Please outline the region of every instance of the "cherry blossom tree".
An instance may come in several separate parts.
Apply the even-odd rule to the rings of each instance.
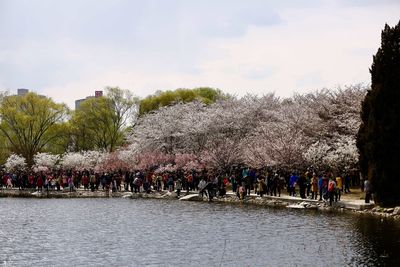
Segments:
[[[165,164],[167,165],[162,165],[157,168],[154,172],[157,173],[171,172],[175,172],[177,169],[175,165],[171,164]]]
[[[37,153],[34,157],[34,164],[32,168],[35,172],[39,172],[43,171],[45,172],[50,170],[59,168],[59,167],[58,163],[60,159],[60,155],[54,155],[47,153]]]
[[[195,154],[183,153],[180,153],[176,154],[174,159],[175,165],[177,169],[183,169],[189,164],[196,163],[198,160],[197,156]]]
[[[326,157],[328,153],[332,148],[332,147],[328,145],[325,141],[316,141],[316,142],[309,146],[309,147],[303,154],[304,157],[308,164],[318,168],[322,168],[327,165]]]
[[[11,154],[7,159],[6,163],[5,164],[5,169],[9,172],[20,171],[25,169],[27,165],[26,160],[25,158],[19,155],[13,154]]]
[[[139,170],[143,171],[155,169],[160,166],[163,165],[173,164],[174,160],[174,156],[170,154],[159,153],[155,152],[145,152],[137,154],[135,160],[136,164],[134,167],[135,170]]]
[[[361,85],[357,85],[344,88],[338,88],[335,90],[323,90],[303,97],[303,104],[314,109],[317,116],[316,120],[318,123],[314,124],[314,128],[317,133],[313,136],[314,142],[303,155],[307,158],[308,162],[312,164],[330,166],[339,169],[346,169],[355,167],[357,164],[358,153],[355,147],[355,137],[361,122],[360,117],[361,102],[365,95],[368,88]]]
[[[61,156],[60,165],[61,165],[63,169],[72,169],[79,170],[83,168],[82,166],[84,166],[82,164],[84,161],[85,160],[83,154],[79,152],[68,152]]]
[[[98,171],[109,171],[109,172],[122,170],[126,171],[130,169],[130,166],[128,162],[121,158],[124,154],[123,155],[122,151],[116,151],[111,153],[110,153],[99,163],[95,166],[95,170]]]
[[[353,168],[357,166],[359,154],[356,145],[356,140],[354,136],[339,136],[333,144],[333,149],[327,153],[325,159],[328,165],[332,166],[338,170],[348,170]]]
[[[201,133],[205,127],[201,127],[204,121],[203,113],[204,109],[204,104],[199,102],[193,102],[185,104],[179,103],[173,106],[168,107],[164,107],[154,112],[150,113],[138,120],[137,124],[134,128],[131,135],[127,138],[130,143],[135,144],[140,147],[141,150],[153,151],[159,151],[168,154],[172,154],[178,151],[184,152],[195,149],[196,146],[192,144],[197,141],[197,150],[201,150],[202,144],[204,143],[202,137],[205,135]]]
[[[268,166],[275,166],[293,168],[309,165],[323,166],[328,164],[340,168],[355,165],[354,137],[360,122],[359,116],[360,104],[367,89],[362,86],[351,86],[343,89],[323,90],[303,95],[295,95],[290,98],[280,99],[271,94],[261,97],[247,95],[241,98],[232,98],[221,100],[207,106],[200,102],[180,103],[159,109],[141,117],[127,139],[130,144],[124,152],[137,169],[153,169],[163,167],[182,169],[206,167],[210,169],[227,170],[234,165],[243,164],[257,168]]]
[[[228,172],[231,166],[241,164],[240,150],[238,145],[234,141],[230,139],[226,139],[219,143],[214,141],[213,144],[203,151],[200,157],[202,164],[204,164],[207,169],[213,169],[222,172]]]
[[[103,151],[99,151],[93,150],[91,151],[85,151],[81,152],[83,156],[83,161],[81,167],[81,168],[89,170],[101,171],[101,167],[104,161],[106,160],[109,153]]]

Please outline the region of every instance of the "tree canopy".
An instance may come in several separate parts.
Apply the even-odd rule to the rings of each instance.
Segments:
[[[351,86],[343,89],[325,90],[305,95],[298,95],[288,99],[280,99],[272,94],[261,97],[248,95],[239,99],[231,98],[208,105],[198,101],[167,106],[141,116],[127,139],[132,145],[126,149],[137,155],[139,167],[161,164],[166,165],[171,163],[171,155],[190,155],[198,158],[197,168],[207,167],[222,170],[229,170],[232,166],[245,165],[256,168],[271,166],[286,168],[299,168],[312,165],[317,169],[324,170],[328,166],[337,171],[349,171],[356,167],[358,155],[355,143],[355,136],[360,123],[359,113],[361,102],[365,95],[366,88],[359,86]],[[192,159],[191,168],[196,165]]]
[[[22,155],[26,159],[28,166],[32,166],[33,162],[33,158],[36,153],[46,150],[51,143],[61,136],[62,130],[68,111],[67,107],[63,104],[57,104],[52,99],[32,93],[29,93],[23,96],[14,95],[10,96],[3,96],[0,103],[0,116],[1,120],[0,127],[0,132],[5,140],[7,146],[11,152]]]
[[[210,104],[213,103],[219,99],[223,99],[229,97],[220,90],[207,87],[199,87],[201,88],[189,89],[177,89],[173,91],[160,91],[143,99],[140,103],[139,114],[142,115],[165,106],[166,106],[180,102],[185,103],[191,102],[197,100],[206,104]]]
[[[361,117],[362,121],[357,138],[357,144],[360,154],[360,167],[363,174],[366,178],[370,180],[378,203],[384,205],[396,205],[400,204],[400,180],[397,176],[400,159],[400,78],[400,22],[393,28],[386,24],[381,36],[381,45],[373,59],[373,63],[370,70],[372,83],[371,88],[368,92],[362,104]]]
[[[102,150],[113,151],[124,142],[124,132],[127,128],[136,118],[138,100],[131,94],[129,90],[124,90],[117,87],[107,87],[105,96],[92,98],[85,100],[73,114],[70,123],[72,131],[74,151],[85,150],[98,149]]]
[[[137,119],[138,101],[129,91],[118,88],[107,88],[105,96],[88,98],[69,117],[66,112],[56,120],[54,127],[44,137],[56,132],[54,138],[37,150],[35,155],[23,153],[19,146],[11,149],[10,142],[4,135],[0,141],[10,148],[9,154],[14,153],[7,162],[10,169],[25,165],[22,156],[34,171],[51,169],[56,165],[64,168],[106,170],[155,170],[160,171],[181,169],[186,170],[199,170],[208,169],[224,172],[243,165],[256,168],[270,167],[288,169],[301,169],[312,165],[315,171],[333,170],[339,172],[352,170],[357,164],[358,153],[355,144],[355,136],[361,120],[359,114],[361,103],[366,91],[365,87],[357,85],[350,87],[319,91],[303,95],[296,95],[290,98],[281,99],[273,94],[261,96],[247,95],[241,98],[228,97],[209,104],[196,100],[185,103],[180,101],[145,114]],[[13,114],[19,114],[14,109],[20,105],[10,101],[22,101],[23,97],[13,96],[6,96],[2,102],[3,113],[7,115],[2,120],[3,131],[8,129]],[[31,104],[30,110],[24,110],[31,116],[39,111],[39,107],[47,106],[46,111],[51,111],[56,108],[37,101],[48,99],[34,94],[36,100],[27,101]],[[19,125],[19,133],[9,136],[17,136],[30,127],[27,123]],[[25,121],[26,114],[20,114],[17,121]],[[33,121],[37,124],[43,117]],[[52,155],[47,152],[52,152],[59,155]],[[64,106],[52,103],[57,107]]]

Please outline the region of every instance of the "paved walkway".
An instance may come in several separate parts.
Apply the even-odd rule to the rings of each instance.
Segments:
[[[342,201],[334,202],[333,206],[347,209],[360,210],[371,209],[376,205],[372,202],[368,204],[363,201],[365,200],[347,198],[342,196]],[[266,195],[263,196],[264,199],[276,200],[294,204],[306,203],[309,204],[317,204],[322,202],[317,200],[305,198],[305,199],[298,197],[289,196],[285,194],[281,194],[281,197],[278,197]],[[77,192],[82,193],[87,197],[105,196],[107,192],[101,190],[93,192],[88,191],[84,191],[83,188],[78,188]],[[4,189],[0,191],[2,195],[6,193],[17,194],[25,193],[26,194],[32,194],[32,190],[20,191],[14,188],[6,190]],[[185,196],[187,191],[182,191],[181,194],[182,195],[181,200],[189,200],[194,197],[198,195],[198,191],[190,191],[188,196]],[[61,192],[51,191],[48,193],[52,194],[65,194],[69,195],[70,194],[67,189],[66,191],[59,191]],[[246,197],[254,198],[259,198],[259,195],[252,193]],[[226,194],[232,197],[237,195],[229,190]],[[123,193],[129,193],[126,191],[119,191],[118,193],[123,197]],[[163,191],[160,193],[165,193],[168,191]],[[43,194],[47,193],[44,189]],[[37,194],[35,191],[33,194]],[[75,192],[71,194],[76,194]]]
[[[346,199],[337,202],[333,202],[333,206],[347,209],[360,210],[372,209],[375,205],[372,200],[371,203],[367,203],[363,200],[350,199]],[[295,197],[282,194],[280,197],[274,196],[264,195],[263,198],[273,200],[278,200],[294,204],[304,203],[313,204],[317,204],[326,201],[321,201],[313,199],[303,199],[299,197]],[[195,191],[191,191],[188,196],[182,197],[182,200],[189,200],[199,193]],[[256,194],[252,193],[247,197],[254,198],[261,197]],[[229,196],[236,196],[236,193],[230,191],[226,193]]]

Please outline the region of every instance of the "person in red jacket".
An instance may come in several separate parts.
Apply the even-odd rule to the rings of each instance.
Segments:
[[[39,192],[42,192],[43,182],[42,175],[39,175],[37,181],[37,187]]]
[[[329,201],[329,205],[332,206],[332,203],[334,199],[334,195],[336,194],[336,184],[335,180],[331,177],[329,178],[328,187]]]

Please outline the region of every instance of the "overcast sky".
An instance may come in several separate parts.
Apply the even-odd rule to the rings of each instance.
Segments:
[[[247,93],[262,94],[273,92],[282,97],[290,96],[295,92],[301,93],[323,88],[370,82],[369,68],[372,62],[372,56],[380,45],[380,33],[386,22],[393,27],[400,19],[400,1],[368,0],[317,1],[309,0],[288,1],[244,0],[84,0],[0,0],[0,89],[15,93],[18,88],[26,88],[51,97],[58,102],[65,102],[73,109],[75,99],[83,98],[107,86],[116,86],[133,91],[138,97],[144,97],[158,90],[207,86],[219,88],[226,92],[241,96]]]

